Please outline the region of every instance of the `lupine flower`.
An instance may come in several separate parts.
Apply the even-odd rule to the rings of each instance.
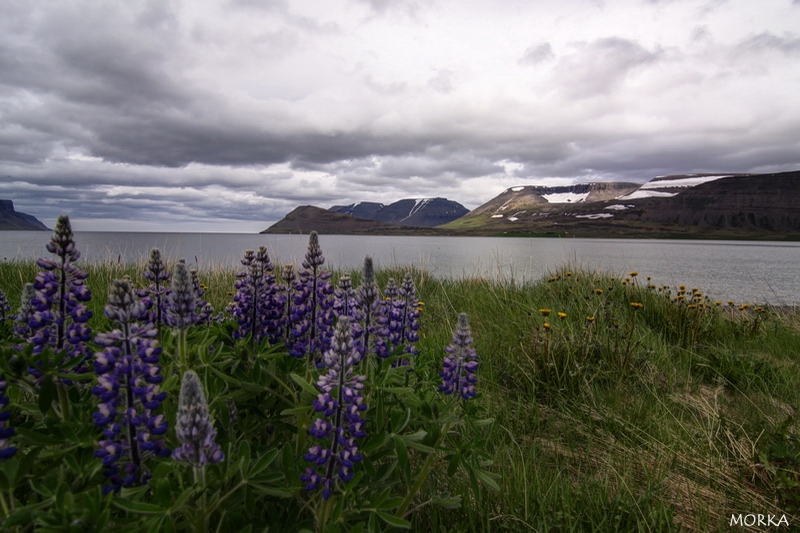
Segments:
[[[5,394],[7,382],[0,376],[0,459],[4,460],[12,457],[16,452],[16,447],[12,446],[9,440],[15,433],[15,429],[7,426],[11,413],[5,409],[10,401]]]
[[[139,296],[153,306],[150,309],[150,321],[154,323],[159,332],[164,321],[164,311],[166,306],[167,296],[170,290],[169,282],[171,278],[171,274],[166,268],[162,260],[160,250],[154,247],[151,251],[150,260],[147,265],[143,275],[150,283],[148,288],[137,291]]]
[[[353,340],[359,355],[359,361],[364,355],[364,348],[361,342],[364,332],[360,322],[363,318],[363,312],[359,304],[356,292],[353,288],[351,279],[349,275],[345,274],[339,279],[338,286],[334,292],[334,298],[332,309],[334,316],[339,317],[346,316],[351,319],[352,333]]]
[[[241,263],[248,269],[236,275],[239,279],[234,283],[237,292],[234,298],[234,307],[232,313],[240,326],[234,334],[238,338],[250,336],[253,342],[259,342],[268,337],[273,338],[280,335],[280,311],[277,307],[273,297],[277,289],[273,273],[274,267],[268,256],[266,247],[261,246],[257,253],[252,250],[247,250]]]
[[[86,343],[91,340],[91,330],[86,324],[92,314],[84,304],[91,299],[91,294],[85,283],[88,273],[73,266],[81,255],[75,246],[69,219],[66,215],[61,215],[58,220],[51,240],[46,246],[47,250],[57,256],[57,260],[46,258],[39,258],[35,263],[44,270],[38,273],[33,285],[37,295],[29,300],[35,309],[28,323],[33,334],[28,339],[34,346],[34,353],[40,353],[49,346],[56,351],[66,350],[68,358],[78,357],[87,358],[91,355]],[[80,372],[86,370],[80,366],[73,371]]]
[[[197,319],[195,296],[188,268],[184,260],[180,260],[175,267],[171,283],[171,290],[167,298],[167,323],[172,327],[179,330],[185,330],[194,324]]]
[[[17,337],[24,339],[31,337],[33,333],[30,324],[36,309],[32,301],[37,295],[32,283],[26,283],[23,288],[21,296],[21,304],[15,317],[14,332]]]
[[[317,233],[312,231],[310,235],[308,249],[295,285],[295,293],[292,305],[293,343],[289,354],[300,359],[309,354],[317,367],[322,367],[321,356],[329,346],[333,331],[333,315],[332,311],[334,290],[330,282],[331,273],[322,269],[325,259],[320,248]]]
[[[281,277],[283,284],[279,285],[275,301],[280,313],[281,340],[288,346],[292,346],[294,338],[292,335],[292,304],[294,296],[296,276],[293,264],[286,264],[281,271]]]
[[[359,355],[354,345],[351,333],[351,321],[349,317],[339,317],[330,349],[324,353],[324,364],[327,371],[318,378],[317,386],[321,392],[314,402],[314,410],[323,417],[317,418],[309,430],[309,434],[320,440],[322,444],[311,446],[304,456],[305,460],[313,464],[299,477],[305,484],[305,491],[311,491],[321,487],[324,500],[329,499],[338,479],[347,483],[353,476],[353,465],[362,460],[356,440],[367,436],[364,430],[365,422],[360,415],[368,408],[363,402],[362,392],[366,376],[354,374],[353,367],[358,360]]]
[[[11,311],[11,307],[8,301],[6,296],[2,290],[0,290],[0,323],[4,322],[9,317],[8,312]]]
[[[103,436],[95,453],[106,469],[105,474],[111,484],[103,489],[106,493],[147,481],[149,475],[144,466],[144,460],[151,455],[170,456],[163,439],[151,439],[166,434],[168,424],[163,415],[154,415],[167,394],[159,391],[159,384],[164,380],[160,374],[159,357],[161,350],[154,339],[158,333],[151,323],[140,324],[140,320],[148,320],[147,306],[137,299],[129,279],[115,280],[110,290],[108,304],[105,308],[105,315],[119,328],[96,336],[95,343],[105,348],[94,354],[94,368],[97,375],[97,384],[91,391],[99,400],[97,412],[93,414],[95,426],[103,429]]]
[[[224,454],[214,441],[216,432],[211,421],[206,400],[200,380],[196,373],[190,370],[183,374],[179,399],[178,414],[176,425],[176,435],[181,446],[172,452],[172,456],[176,461],[186,462],[195,467],[202,467],[209,463],[218,463],[224,458]]]
[[[388,333],[385,307],[380,299],[377,285],[375,279],[373,263],[371,256],[366,256],[364,262],[362,273],[362,281],[358,291],[357,297],[363,319],[363,326],[364,336],[360,348],[363,359],[372,353],[382,358],[388,356],[386,341]]]
[[[475,386],[476,380],[475,373],[478,367],[477,355],[472,345],[471,331],[466,313],[460,313],[458,320],[458,324],[451,343],[445,350],[447,354],[444,359],[442,371],[440,375],[444,380],[438,390],[448,395],[457,392],[465,401],[476,395]]]
[[[212,316],[214,312],[214,308],[204,299],[205,287],[200,283],[198,271],[195,269],[190,269],[190,275],[192,288],[194,295],[196,314],[195,325],[203,325],[208,323],[212,320]]]
[[[418,329],[419,307],[414,283],[410,273],[407,273],[401,286],[396,291],[396,296],[391,298],[388,316],[388,338],[394,350],[401,346],[401,355],[415,355],[419,352],[415,349],[415,343],[419,340]],[[408,364],[408,360],[403,360],[401,364]],[[387,295],[391,289],[387,287]]]

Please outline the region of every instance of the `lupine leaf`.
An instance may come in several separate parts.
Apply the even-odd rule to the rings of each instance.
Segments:
[[[410,529],[412,524],[408,521],[383,512],[377,511],[376,513],[383,521],[392,526],[404,529]]]
[[[250,477],[255,477],[265,469],[273,462],[276,457],[278,453],[278,448],[273,448],[261,456],[255,463],[250,471]]]
[[[478,469],[476,469],[475,473],[482,482],[488,487],[494,490],[500,490],[499,486],[495,480],[495,477],[499,477],[498,475],[493,473]]]
[[[310,384],[302,377],[295,373],[291,373],[290,376],[293,381],[299,385],[300,385],[303,390],[311,394],[316,397],[319,394],[319,390]]]
[[[56,397],[57,393],[56,387],[50,376],[46,376],[41,385],[37,401],[39,409],[42,414],[46,414]]]
[[[394,497],[388,499],[377,506],[376,508],[380,510],[390,510],[399,508],[401,504],[402,505],[404,498],[400,497]]]
[[[165,511],[162,507],[152,504],[141,502],[132,501],[122,498],[115,498],[113,501],[113,505],[126,511],[141,514],[157,514],[162,513]]]

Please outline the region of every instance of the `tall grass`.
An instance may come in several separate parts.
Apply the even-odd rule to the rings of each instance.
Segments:
[[[496,420],[485,432],[495,471],[501,476],[499,492],[484,487],[455,510],[426,504],[439,493],[470,494],[468,478],[448,475],[448,464],[436,465],[427,487],[414,505],[413,525],[419,531],[728,531],[732,514],[758,513],[786,516],[794,527],[800,525],[797,506],[800,501],[800,429],[795,421],[800,398],[800,330],[797,312],[712,303],[698,290],[649,286],[642,273],[622,280],[600,273],[570,270],[566,267],[540,281],[526,284],[481,279],[439,280],[420,270],[412,272],[424,307],[421,319],[419,354],[414,365],[435,372],[441,365],[442,349],[453,335],[453,318],[462,311],[468,313],[481,363],[478,400]],[[126,275],[138,281],[145,266],[107,263],[89,266],[93,311],[99,318],[110,281]],[[200,273],[208,301],[219,311],[231,300],[235,271],[219,269]],[[0,263],[0,287],[16,307],[23,284],[36,276],[34,263]],[[380,287],[391,277],[401,280],[404,270],[386,270],[376,273]],[[350,272],[357,286],[360,273]]]

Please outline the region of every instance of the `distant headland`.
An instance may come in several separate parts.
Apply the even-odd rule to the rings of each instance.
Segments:
[[[28,214],[15,211],[12,200],[8,200],[0,199],[0,230],[36,230],[47,231],[48,229],[44,224],[35,217]]]

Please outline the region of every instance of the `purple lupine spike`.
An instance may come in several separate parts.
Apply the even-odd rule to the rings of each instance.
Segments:
[[[308,354],[316,367],[322,368],[321,356],[329,346],[333,334],[334,316],[332,311],[334,289],[330,282],[331,273],[321,268],[325,261],[319,244],[317,232],[312,231],[309,237],[308,249],[295,285],[295,292],[292,304],[292,335],[294,339],[289,354],[300,359]]]
[[[200,281],[197,269],[190,269],[190,277],[195,300],[196,316],[195,325],[203,325],[208,323],[213,320],[214,309],[213,306],[204,299],[205,291],[204,287]]]
[[[388,331],[388,339],[394,349],[401,348],[401,354],[413,356],[418,353],[415,344],[419,339],[418,331],[419,327],[419,302],[416,296],[416,289],[411,274],[407,273],[401,286],[397,288],[391,284],[387,287],[386,294],[390,296],[387,327]],[[408,359],[403,359],[399,364],[409,364]]]
[[[91,330],[86,324],[92,314],[84,304],[91,299],[91,294],[85,283],[89,273],[76,268],[74,264],[81,255],[76,248],[68,216],[62,214],[58,219],[55,229],[50,241],[46,246],[47,250],[57,256],[58,260],[40,258],[35,262],[43,270],[38,273],[33,284],[36,294],[29,300],[35,309],[29,320],[31,334],[28,339],[34,346],[34,353],[40,353],[48,346],[57,352],[65,349],[67,358],[81,357],[87,360],[90,356],[90,351],[86,344],[91,340]],[[82,364],[71,371],[80,373],[86,371],[86,367]]]
[[[282,330],[281,323],[281,311],[275,297],[278,290],[273,272],[274,267],[268,255],[267,248],[263,246],[256,252],[247,249],[241,262],[247,269],[237,275],[238,279],[235,285],[237,292],[234,298],[234,307],[232,313],[240,326],[234,334],[235,338],[243,338],[249,336],[253,342],[260,342],[265,339],[274,341],[279,338]]]
[[[197,319],[195,296],[188,268],[184,260],[179,260],[174,269],[174,274],[171,281],[171,290],[167,298],[167,305],[166,322],[172,327],[179,330],[185,330],[194,324]]]
[[[4,322],[8,318],[11,316],[7,313],[12,309],[10,305],[4,292],[0,289],[0,323]]]
[[[173,451],[172,456],[176,461],[186,462],[195,467],[202,467],[209,463],[218,463],[224,458],[224,454],[214,441],[216,432],[211,421],[202,385],[199,378],[195,372],[189,370],[183,374],[181,382],[176,429],[176,436],[181,445]]]
[[[464,312],[459,315],[457,328],[453,336],[452,343],[446,347],[446,355],[443,362],[443,369],[440,375],[444,380],[438,390],[448,395],[457,392],[465,401],[476,395],[475,387],[476,379],[475,374],[478,367],[477,354],[472,345],[471,329],[468,323],[468,317]]]
[[[151,306],[150,311],[150,320],[160,332],[164,321],[164,314],[168,295],[170,291],[170,286],[171,274],[166,268],[159,249],[153,248],[150,255],[150,259],[143,273],[143,277],[149,281],[150,283],[148,288],[137,291],[138,295]]]
[[[364,430],[365,422],[361,415],[369,407],[362,401],[365,376],[355,374],[353,368],[360,356],[354,346],[351,331],[351,318],[342,315],[338,320],[330,348],[323,356],[326,372],[320,375],[316,384],[320,392],[314,403],[314,410],[323,417],[317,418],[308,433],[323,442],[309,448],[303,459],[313,464],[299,477],[305,484],[305,490],[310,491],[321,487],[324,500],[330,499],[338,479],[345,483],[352,479],[354,464],[362,460],[356,440],[367,436]]]
[[[32,301],[37,295],[32,283],[26,283],[23,288],[21,296],[21,304],[15,317],[14,334],[21,339],[27,339],[31,337],[33,333],[30,326],[31,320],[37,308],[33,305]]]
[[[118,328],[106,333],[97,333],[94,342],[105,349],[94,354],[94,368],[97,375],[97,385],[90,390],[98,399],[98,411],[93,415],[95,426],[103,429],[103,436],[94,455],[102,459],[106,476],[111,484],[102,490],[106,493],[138,483],[145,483],[149,476],[143,462],[151,455],[163,457],[171,455],[163,439],[169,425],[163,416],[154,414],[167,394],[159,391],[159,385],[164,379],[160,374],[159,357],[161,350],[156,341],[157,331],[149,319],[146,303],[137,299],[130,279],[114,280],[110,289],[105,314]]]
[[[362,281],[357,294],[357,299],[363,319],[363,340],[359,346],[363,359],[372,353],[382,358],[388,357],[386,339],[388,332],[386,328],[385,306],[381,300],[375,278],[373,262],[371,256],[366,256],[364,262],[362,273]]]
[[[283,282],[278,288],[276,295],[276,304],[280,311],[280,317],[281,339],[286,346],[291,346],[293,341],[292,330],[292,303],[295,291],[295,282],[297,278],[293,264],[287,264],[282,269],[281,274],[281,278]]]
[[[359,303],[357,294],[352,285],[352,281],[349,275],[345,274],[339,279],[338,286],[334,291],[334,300],[332,306],[332,311],[335,317],[348,316],[351,320],[353,341],[357,349],[359,356],[359,360],[363,358],[364,354],[363,341],[364,330],[361,324],[364,316],[361,307]]]
[[[9,426],[11,412],[6,410],[9,400],[5,393],[7,386],[7,382],[0,376],[0,460],[8,459],[15,455],[16,451],[16,447],[12,446],[10,440],[15,434],[15,429]]]

